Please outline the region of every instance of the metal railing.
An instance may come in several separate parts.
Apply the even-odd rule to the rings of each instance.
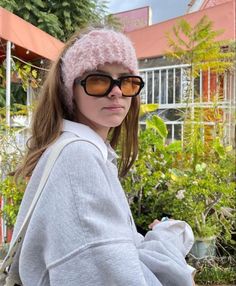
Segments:
[[[227,72],[220,76],[213,73],[210,70],[206,71],[199,71],[199,76],[191,80],[191,65],[177,65],[157,67],[155,68],[140,69],[140,74],[143,78],[146,84],[141,93],[141,103],[146,104],[150,104],[154,103],[159,105],[158,113],[159,113],[166,123],[169,130],[169,137],[171,140],[184,138],[179,134],[183,134],[183,121],[180,114],[179,118],[167,118],[163,115],[166,113],[171,113],[172,110],[184,110],[188,105],[194,115],[194,108],[210,109],[217,105],[222,111],[222,121],[225,125],[225,141],[229,144],[234,144],[235,128],[235,118],[234,120],[236,96],[235,72]],[[215,122],[207,121],[203,124],[214,126]],[[142,120],[140,123],[145,124]]]

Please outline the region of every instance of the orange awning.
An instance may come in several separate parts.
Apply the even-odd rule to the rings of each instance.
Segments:
[[[36,60],[41,58],[45,58],[51,60],[55,60],[58,55],[64,44],[60,41],[43,31],[10,12],[0,6],[0,54],[1,58],[3,58],[5,53],[5,46],[6,41],[10,41],[15,44],[15,49],[11,51],[14,55],[28,61],[31,60]]]

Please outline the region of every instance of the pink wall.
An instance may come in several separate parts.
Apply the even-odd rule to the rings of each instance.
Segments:
[[[145,27],[149,25],[149,19],[150,15],[149,11],[149,7],[147,6],[148,7],[144,7],[115,14],[112,15],[117,18],[118,18],[121,23],[123,27],[123,31],[125,32],[129,32],[134,30],[137,29]]]

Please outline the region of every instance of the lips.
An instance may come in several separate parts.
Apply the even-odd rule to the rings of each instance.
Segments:
[[[104,107],[104,109],[113,110],[124,109],[124,106],[120,105],[112,105],[110,106]]]

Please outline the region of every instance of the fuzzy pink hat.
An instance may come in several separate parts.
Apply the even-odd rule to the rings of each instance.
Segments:
[[[110,29],[94,29],[80,38],[67,50],[62,58],[62,76],[65,87],[66,97],[66,101],[69,109],[72,110],[73,85],[75,79],[82,76],[86,72],[96,70],[98,65],[103,65],[106,63],[118,63],[129,69],[132,74],[138,74],[138,67],[136,54],[133,46],[130,40],[123,34]]]

